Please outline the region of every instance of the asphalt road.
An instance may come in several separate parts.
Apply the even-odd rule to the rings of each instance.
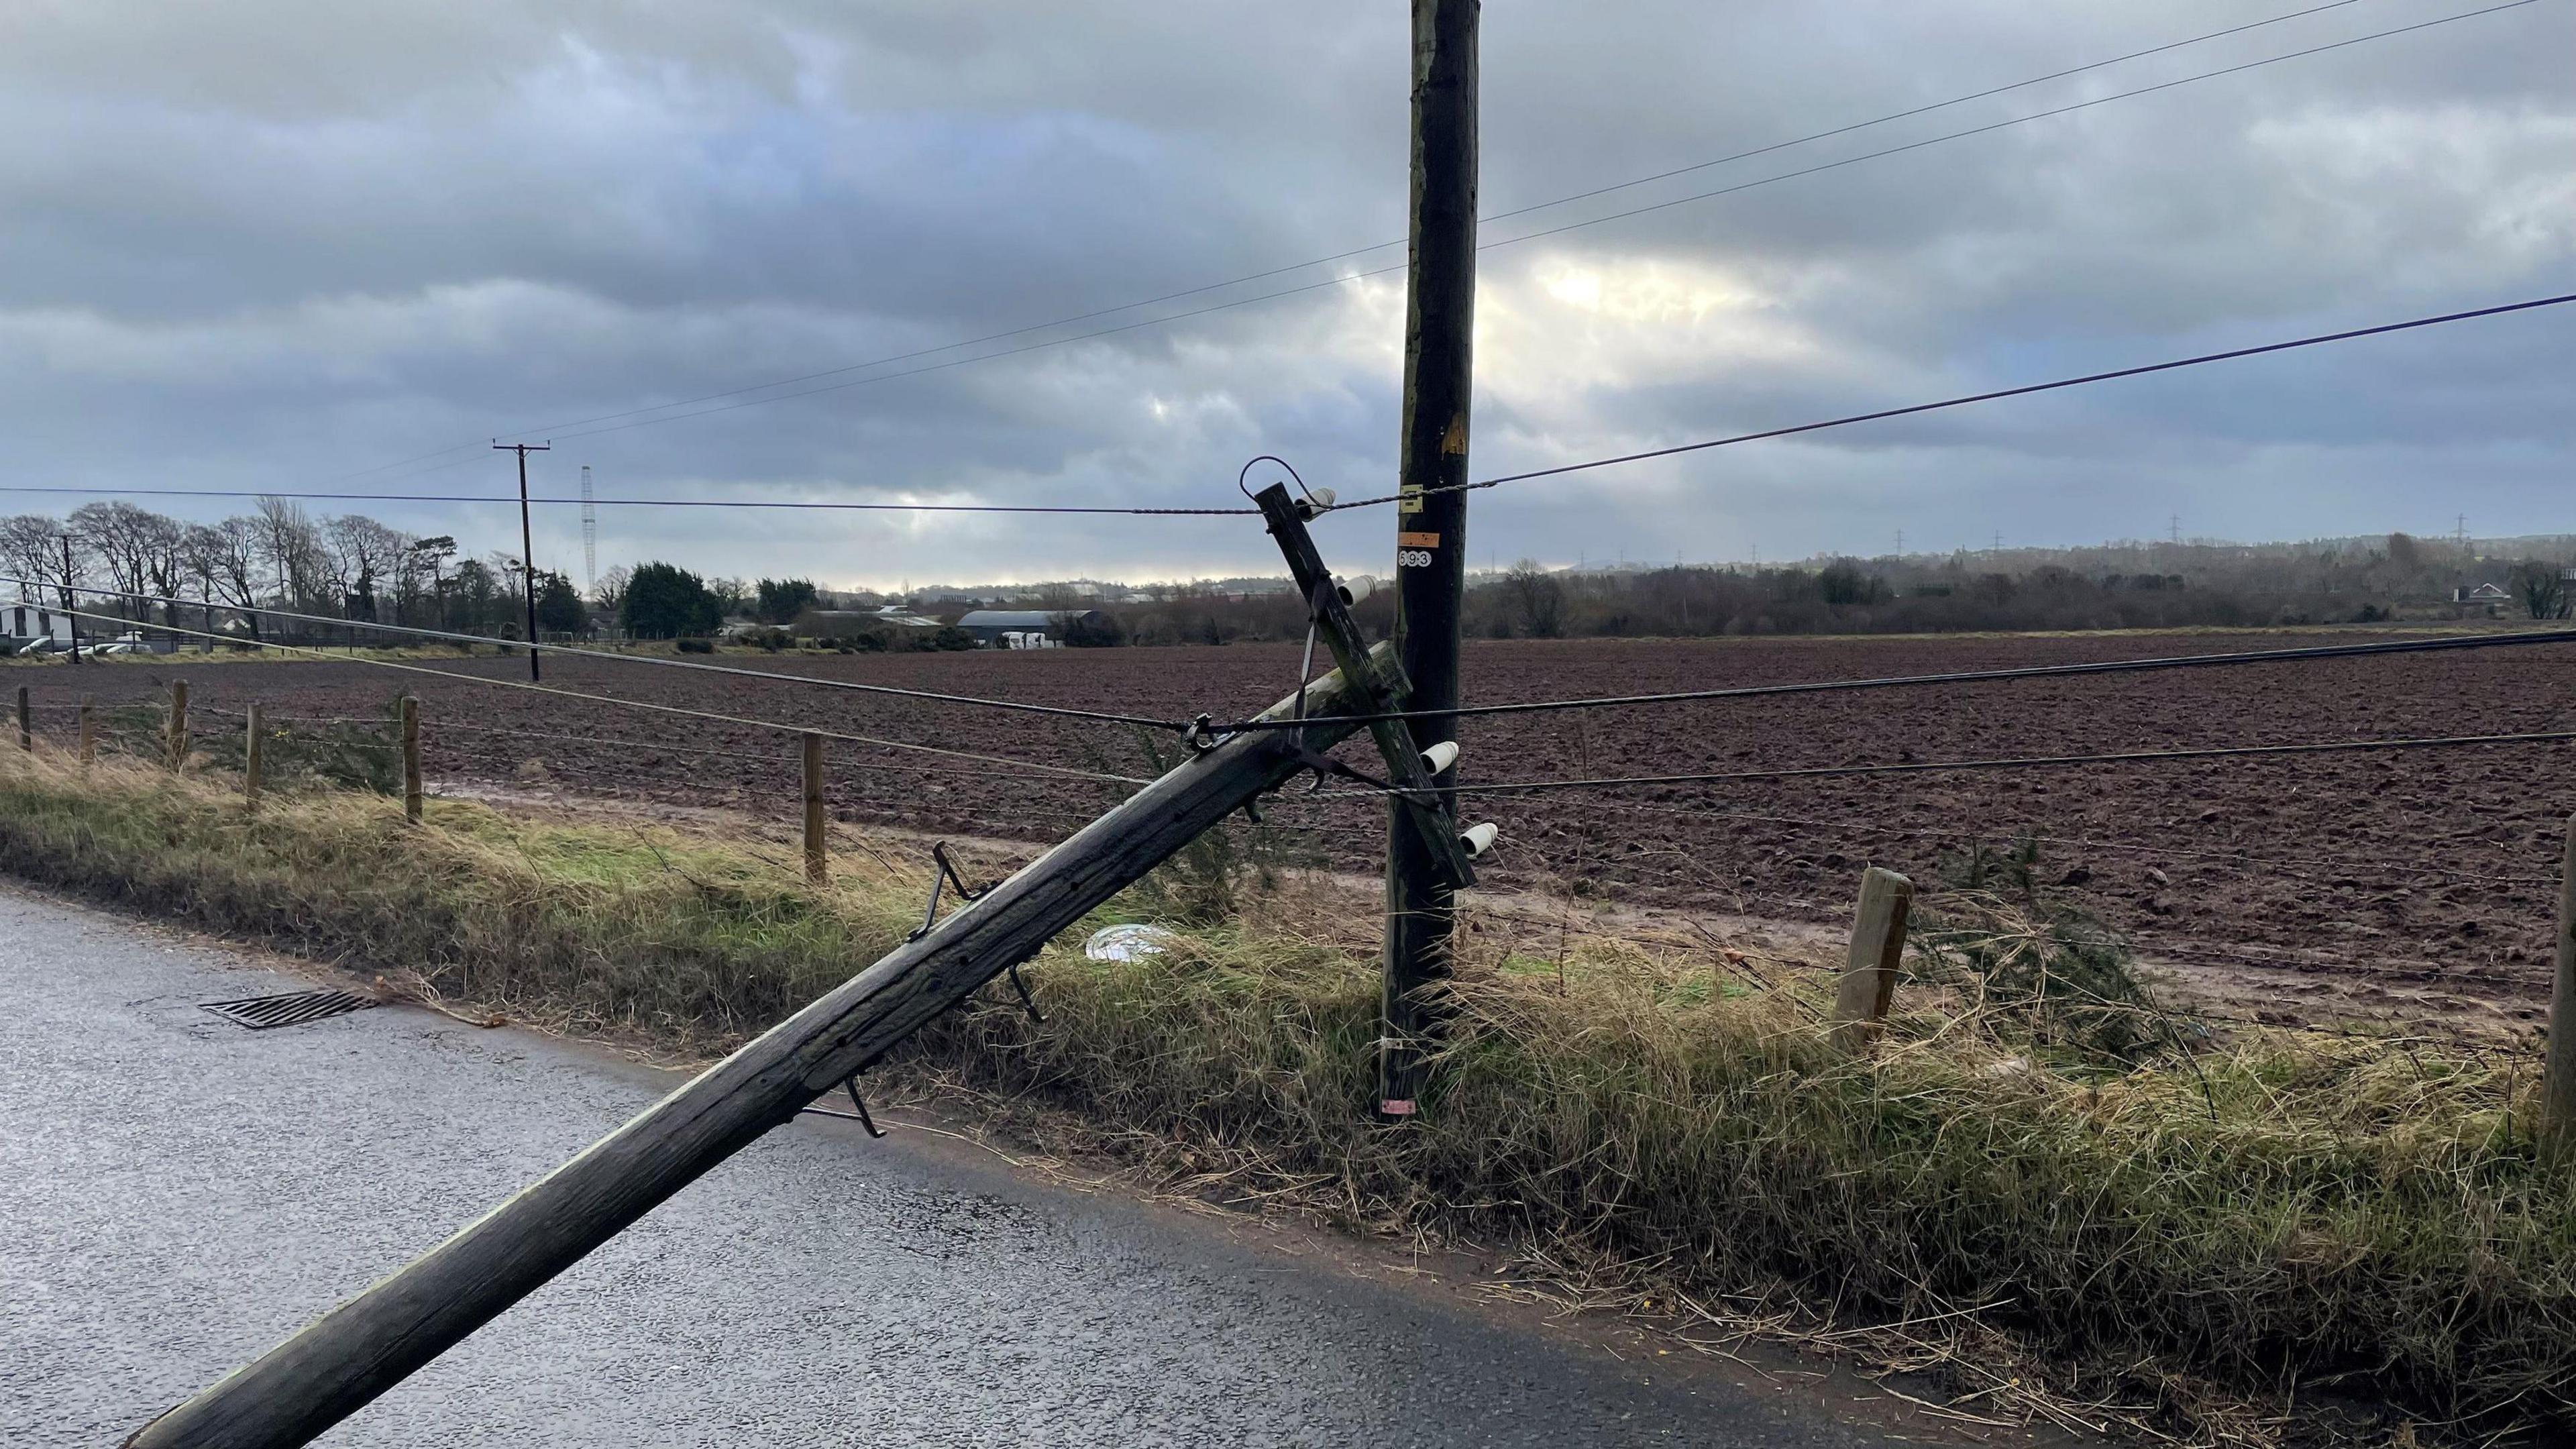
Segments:
[[[1374,1277],[1185,1215],[1024,1179],[988,1159],[808,1119],[746,1151],[324,1439],[336,1445],[1669,1444],[1828,1446],[1924,1441],[1926,1428],[1879,1429],[1667,1359],[1627,1357],[1473,1309],[1452,1294]],[[391,1008],[255,1033],[205,1014],[198,1002],[308,986],[229,949],[0,885],[0,1444],[107,1445],[445,1235],[665,1092],[673,1079],[528,1032],[474,1029],[425,1010]]]

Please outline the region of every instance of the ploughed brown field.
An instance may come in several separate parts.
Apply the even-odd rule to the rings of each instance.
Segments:
[[[2289,994],[2310,974],[2432,986],[2490,999],[2515,1016],[2546,998],[2561,829],[2576,800],[2576,746],[2533,745],[1585,790],[1472,799],[1467,813],[1504,828],[1488,883],[1545,897],[1828,923],[1845,915],[1862,864],[1879,863],[1929,882],[1972,846],[2040,837],[2040,876],[2168,962],[2273,979]],[[2576,717],[2576,643],[2463,652],[1897,689],[1473,719],[1462,730],[1469,783],[2560,729]],[[81,690],[108,704],[152,698],[176,674],[211,713],[258,698],[273,717],[372,713],[403,688],[422,696],[426,768],[434,783],[527,785],[794,817],[796,741],[777,731],[338,662],[192,664],[179,659],[8,671],[34,688],[41,729],[61,731]],[[1468,699],[1501,702],[2362,641],[2396,635],[2338,631],[2062,636],[1470,642],[1464,668]],[[1168,717],[1240,718],[1291,689],[1298,649],[1267,646],[840,656],[720,655],[738,668]],[[1143,775],[1178,748],[1171,734],[558,654],[545,661],[548,686],[1114,774]],[[830,804],[839,819],[1040,842],[1063,835],[1120,787],[1017,767],[833,743]],[[1284,851],[1357,871],[1373,868],[1384,808],[1374,799],[1313,799],[1300,782],[1265,812]],[[482,657],[426,665],[495,680],[525,680],[525,660]]]

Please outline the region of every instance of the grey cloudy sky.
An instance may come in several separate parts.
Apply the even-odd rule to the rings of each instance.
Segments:
[[[1401,237],[1406,174],[1405,6],[753,0],[722,6],[303,0],[4,0],[0,18],[0,483],[80,487],[495,492],[511,480],[490,436],[554,437],[538,488],[570,494],[585,462],[608,495],[1225,504],[1246,458],[1276,452],[1345,493],[1391,487],[1403,308],[1400,272],[1078,341],[1060,339],[1400,263],[1401,247],[959,350],[929,349]],[[1473,471],[1487,475],[2343,326],[2576,288],[2576,0],[2536,3],[1484,252]],[[2291,537],[2383,531],[2569,532],[2576,315],[2549,312],[1491,490],[1472,504],[1471,557],[1732,559],[1973,546],[2161,535]],[[2299,8],[2298,0],[2063,5],[1522,0],[1484,13],[1484,209],[1486,215]],[[603,509],[602,563],[664,555],[713,573],[809,573],[836,583],[1272,572],[1268,541],[1248,521],[1048,519]],[[2300,19],[1488,226],[1488,242],[2482,6],[2482,0],[2356,0]],[[342,505],[482,550],[515,544],[515,513],[484,505]],[[803,398],[634,410],[915,352]],[[1392,547],[1383,512],[1333,521],[1324,544],[1363,569]],[[577,514],[540,513],[539,560],[577,560]],[[206,518],[241,504],[157,502]],[[9,511],[78,501],[15,495]]]

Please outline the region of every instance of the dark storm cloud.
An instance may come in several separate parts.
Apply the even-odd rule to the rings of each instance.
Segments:
[[[1280,451],[1319,481],[1374,492],[1390,482],[1402,321],[1401,277],[1378,278],[955,367],[946,364],[1395,263],[1401,248],[954,352],[924,350],[1400,236],[1406,75],[1400,6],[748,5],[701,11],[624,4],[342,6],[269,0],[208,11],[138,4],[25,7],[0,20],[0,416],[15,439],[7,482],[494,492],[509,476],[476,440],[531,427],[561,434],[542,475],[564,493],[585,461],[613,494],[1223,503],[1244,457]],[[1477,471],[1500,472],[2567,287],[2576,231],[2576,102],[2566,75],[2569,5],[2545,2],[1489,251],[1482,264]],[[1474,553],[1718,558],[1961,544],[2153,534],[2178,510],[2193,533],[2274,536],[2440,527],[2462,510],[2485,532],[2560,530],[2570,325],[2547,315],[1591,474],[1478,495]],[[2288,10],[2235,1],[2082,13],[2002,5],[1492,5],[1485,16],[1485,193],[1488,213]],[[607,555],[678,554],[718,572],[794,569],[845,580],[1217,573],[1269,565],[1259,533],[1236,524],[618,511],[602,519]],[[1493,225],[1490,242],[2470,8],[2365,0],[2277,26]],[[579,421],[915,351],[925,355],[788,387],[851,386],[646,426]],[[383,505],[389,522],[503,542],[503,510]],[[1327,541],[1367,556],[1384,548],[1380,520],[1339,521]],[[572,517],[544,519],[541,553],[572,547]]]

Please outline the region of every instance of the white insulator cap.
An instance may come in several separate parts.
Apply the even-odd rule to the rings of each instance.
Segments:
[[[1460,748],[1455,741],[1440,741],[1421,752],[1421,758],[1426,772],[1436,777],[1455,764],[1460,755]]]
[[[1365,574],[1337,581],[1337,590],[1346,607],[1355,606],[1370,596],[1374,589],[1374,580]]]
[[[1478,858],[1488,852],[1498,836],[1498,826],[1491,822],[1481,822],[1468,828],[1460,837],[1462,847],[1470,858]]]
[[[1296,507],[1301,516],[1309,520],[1319,516],[1333,506],[1336,496],[1335,490],[1329,487],[1304,488],[1305,497],[1297,501]]]

